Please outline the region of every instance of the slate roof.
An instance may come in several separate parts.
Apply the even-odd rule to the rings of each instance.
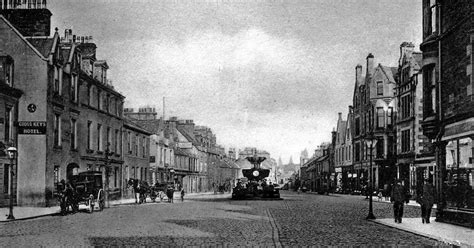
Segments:
[[[394,75],[396,75],[398,70],[398,68],[396,67],[391,67],[380,65],[380,67],[385,74],[391,83],[392,82],[396,82],[395,79]]]
[[[128,118],[124,118],[123,120],[124,122],[124,126],[128,127],[136,131],[140,132],[144,134],[151,135],[152,133],[148,130],[140,125],[140,124],[134,122],[134,120]]]
[[[60,51],[60,52],[62,59],[63,62],[68,62],[70,57],[71,53],[73,50],[71,46],[61,46]]]
[[[49,38],[41,38],[29,37],[25,39],[36,48],[44,57],[48,57],[50,53],[54,42],[54,38],[53,37]]]
[[[152,120],[132,120],[136,123],[137,123],[144,128],[155,134],[156,134],[160,133],[163,129],[163,127],[162,123],[159,119],[156,119]]]
[[[179,132],[190,142],[192,142],[192,144],[196,146],[198,145],[193,136],[194,135],[189,134],[185,129],[178,125],[177,127],[176,127]]]

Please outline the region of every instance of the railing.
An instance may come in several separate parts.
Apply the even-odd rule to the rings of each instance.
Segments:
[[[45,9],[47,8],[46,4],[47,6],[46,0],[0,0],[0,9]]]

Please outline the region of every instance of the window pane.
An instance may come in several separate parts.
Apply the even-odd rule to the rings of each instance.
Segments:
[[[383,108],[378,107],[377,110],[377,127],[384,127],[384,112]]]
[[[383,95],[383,83],[382,81],[378,81],[377,84],[377,95]]]

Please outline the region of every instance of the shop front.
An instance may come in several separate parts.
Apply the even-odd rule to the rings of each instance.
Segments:
[[[429,158],[417,159],[416,158],[415,163],[410,165],[410,194],[415,198],[418,193],[419,195],[422,190],[422,187],[425,180],[429,180],[433,185],[436,185],[435,168],[436,164],[433,157],[427,157]]]
[[[474,133],[474,117],[459,123],[453,124],[446,126],[445,134],[442,140],[446,142],[445,149],[445,162],[442,169],[442,201],[438,208],[437,216],[437,220],[466,226],[474,228],[474,168],[473,157],[474,149],[473,145]]]
[[[352,177],[353,173],[352,166],[343,166],[345,167],[341,167],[342,171],[342,173],[340,173],[340,177],[338,180],[338,184],[340,179],[341,188],[341,192],[345,194],[351,193],[352,191],[352,186],[353,182],[352,181]]]

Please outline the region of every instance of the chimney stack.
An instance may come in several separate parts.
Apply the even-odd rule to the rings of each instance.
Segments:
[[[367,62],[367,66],[366,70],[367,70],[366,74],[366,78],[368,78],[372,77],[374,68],[374,57],[372,53],[369,53],[366,59]]]
[[[400,52],[399,65],[401,66],[403,56],[406,54],[409,56],[413,53],[415,47],[413,43],[409,42],[403,42],[400,46]]]
[[[338,114],[338,119],[341,120],[342,118],[342,113],[340,111]]]
[[[3,15],[22,35],[27,37],[34,36],[50,36],[51,22],[51,18],[52,14],[46,7],[46,3],[41,2],[38,0],[39,5],[40,3],[40,8],[34,8],[30,5],[23,9],[22,5],[17,6],[14,4],[20,1],[16,1],[8,3],[5,1],[0,1],[0,15]],[[2,2],[3,2],[3,9],[2,6]]]
[[[356,82],[359,86],[360,85],[362,84],[361,80],[362,76],[362,65],[358,64],[355,69],[356,69]]]

